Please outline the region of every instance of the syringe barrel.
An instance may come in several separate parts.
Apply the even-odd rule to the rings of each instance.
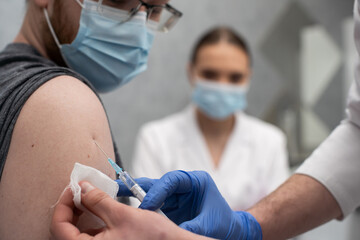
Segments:
[[[127,187],[129,189],[130,189],[135,185],[137,184],[133,178],[125,171],[124,171],[119,174],[119,177]]]
[[[146,193],[135,181],[126,171],[123,171],[120,175],[120,177],[121,179],[128,188],[141,203],[146,195]],[[166,217],[167,219],[167,216],[159,209],[157,209],[156,212]]]
[[[139,201],[142,202],[146,194],[145,192],[135,181],[125,170],[120,176],[121,180],[125,183],[128,188]]]
[[[141,202],[142,202],[146,194],[144,190],[137,184],[133,186],[130,190],[137,199]]]

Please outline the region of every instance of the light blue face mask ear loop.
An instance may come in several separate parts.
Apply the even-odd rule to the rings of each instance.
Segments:
[[[83,8],[84,8],[84,4],[79,0],[74,0]],[[102,0],[99,0],[99,2],[102,2]]]
[[[43,9],[43,10],[45,17],[46,20],[51,33],[53,37],[55,42],[59,49],[63,48],[62,47],[58,38],[57,37],[52,25],[51,21],[50,20],[50,16],[49,18],[48,12],[46,8]],[[83,8],[84,8],[84,4],[79,0],[74,0]],[[99,6],[100,6],[103,0],[99,0]]]
[[[48,13],[46,8],[43,9],[43,10],[45,17],[46,20],[51,33],[55,42],[59,49],[61,49],[61,45],[52,26]]]

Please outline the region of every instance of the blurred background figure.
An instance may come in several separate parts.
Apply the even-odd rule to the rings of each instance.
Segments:
[[[244,113],[247,103],[247,93],[251,80],[251,55],[245,40],[231,29],[226,27],[218,27],[211,30],[201,37],[194,47],[188,68],[188,75],[192,90],[192,104],[182,111],[163,119],[146,124],[140,131],[133,160],[133,174],[137,177],[159,178],[167,172],[174,170],[204,170],[210,173],[222,194],[232,208],[236,210],[244,210],[250,207],[277,187],[289,176],[289,172],[285,136],[279,129],[258,119]]]

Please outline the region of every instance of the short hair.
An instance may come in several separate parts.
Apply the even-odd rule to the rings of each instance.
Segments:
[[[195,45],[192,51],[190,60],[192,64],[196,63],[198,53],[201,48],[205,46],[210,45],[216,44],[221,42],[225,42],[236,46],[243,50],[247,55],[251,64],[252,60],[250,50],[246,41],[242,36],[229,27],[222,26],[220,27],[216,27],[212,29],[207,32],[202,36],[200,38],[196,44]]]

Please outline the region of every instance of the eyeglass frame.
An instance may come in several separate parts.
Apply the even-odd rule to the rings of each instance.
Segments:
[[[130,11],[130,16],[128,20],[134,16],[139,11],[142,6],[144,6],[146,7],[147,19],[151,13],[151,11],[152,9],[157,7],[160,8],[164,8],[173,14],[178,19],[180,19],[182,17],[183,13],[178,10],[170,5],[171,4],[162,4],[158,5],[154,4],[149,4],[145,2],[142,0],[137,0],[140,2],[138,6]]]

